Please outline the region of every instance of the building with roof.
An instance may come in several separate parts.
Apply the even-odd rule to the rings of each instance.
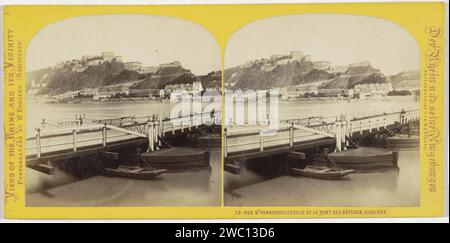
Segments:
[[[371,83],[369,84],[359,84],[355,85],[354,89],[355,95],[357,95],[361,98],[370,97],[374,97],[387,96],[387,95],[390,91],[394,91],[391,83]]]

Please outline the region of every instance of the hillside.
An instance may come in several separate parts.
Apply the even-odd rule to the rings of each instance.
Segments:
[[[328,69],[318,69],[313,62],[304,59],[279,65],[256,62],[245,67],[236,67],[225,70],[225,81],[228,85],[232,85],[236,89],[267,89],[279,87],[286,87],[326,80],[329,80],[329,82],[320,87],[324,89],[345,89],[353,88],[356,84],[383,83],[387,82],[386,78],[381,72],[370,65],[365,64],[350,66],[345,73],[332,72]],[[265,68],[265,65],[270,68]]]
[[[360,84],[382,83],[386,83],[387,81],[386,77],[381,73],[366,73],[368,74],[357,75],[351,76],[353,75],[342,75],[334,79],[330,82],[327,84],[320,87],[320,88],[325,89],[351,89],[355,87],[355,85]]]
[[[134,89],[163,89],[166,85],[171,84],[192,83],[195,79],[195,75],[190,72],[190,71],[185,69],[181,67],[170,67],[168,68],[160,68],[155,75],[150,76],[145,78],[144,81],[137,85]]]
[[[227,69],[225,72],[226,83],[235,83],[235,88],[244,89],[267,89],[275,87],[284,87],[309,82],[313,79],[320,78],[327,78],[331,75],[327,73],[322,73],[314,69],[312,62],[306,61],[301,61],[299,62],[294,62],[283,65],[276,66],[273,70],[268,72],[262,70],[263,64],[258,63],[245,68],[236,69],[238,68]]]
[[[163,89],[166,85],[171,84],[192,83],[198,79],[191,71],[184,68],[180,65],[161,65],[154,74],[153,72],[143,74],[133,70],[127,69],[125,64],[119,61],[103,62],[96,65],[86,65],[69,61],[64,64],[50,68],[41,69],[27,73],[27,90],[32,88],[36,90],[38,95],[56,95],[71,91],[81,90],[87,88],[97,88],[134,81],[142,81],[132,88],[137,89]],[[204,87],[208,87],[213,82],[217,79],[211,79],[209,75],[205,75],[202,81]]]
[[[355,85],[359,84],[382,83],[386,83],[387,79],[383,73],[369,65],[367,66],[352,66],[343,74],[335,78],[327,84],[322,86],[321,88],[326,89],[352,89]]]
[[[413,71],[408,71],[402,72],[398,74],[390,76],[391,82],[394,88],[395,87],[420,87],[420,71],[418,70],[411,70]]]
[[[74,71],[74,65],[66,64],[58,68],[47,68],[27,73],[27,88],[31,87],[31,82],[33,81],[40,86],[39,94],[44,94],[53,95],[75,90],[80,90],[84,88],[93,88],[106,86],[143,78],[139,73],[125,69],[124,63],[118,62],[106,62],[95,66],[90,66],[81,72]]]
[[[199,77],[203,87],[206,88],[222,87],[222,72],[220,71],[215,71],[206,75],[200,76]]]

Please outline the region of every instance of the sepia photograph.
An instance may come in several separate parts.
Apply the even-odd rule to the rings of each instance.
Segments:
[[[327,14],[306,14],[276,17],[259,20],[244,26],[232,36],[225,49],[224,78],[225,87],[224,126],[224,142],[225,172],[224,176],[225,206],[282,206],[411,207],[420,206],[420,55],[419,48],[413,36],[399,25],[379,18],[353,15]]]
[[[220,206],[222,194],[221,121],[221,94],[222,90],[221,51],[215,38],[205,29],[199,25],[182,19],[152,15],[95,15],[67,19],[48,25],[34,36],[27,50],[26,81],[26,166],[26,206],[31,207],[92,207],[147,206]]]
[[[281,229],[276,223],[341,222],[448,222],[448,145],[448,73],[446,41],[446,3],[438,1],[423,3],[320,3],[308,1],[243,1],[249,4],[218,0],[195,0],[185,4],[180,0],[149,1],[98,0],[93,3],[81,0],[75,4],[62,0],[49,0],[45,3],[19,4],[9,0],[0,0],[1,22],[3,29],[2,95],[4,129],[0,130],[1,143],[0,187],[5,187],[0,202],[0,222],[112,222],[155,222],[151,234],[175,240],[256,239],[289,239],[298,231]],[[182,222],[173,226],[157,226],[162,222]],[[269,224],[251,225],[260,219]],[[234,226],[220,223],[251,223]]]

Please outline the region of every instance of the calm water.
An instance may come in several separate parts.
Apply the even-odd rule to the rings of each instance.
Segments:
[[[27,98],[27,137],[34,134],[35,128],[40,127],[43,118],[44,120],[55,123],[74,120],[76,115],[85,115],[87,119],[103,119],[123,117],[135,115],[138,116],[147,116],[155,114],[159,114],[160,108],[163,116],[168,117],[171,109],[175,104],[167,101],[160,103],[156,101],[147,102],[125,103],[100,103],[56,104],[44,104]]]
[[[32,206],[194,206],[209,206],[220,205],[221,190],[221,164],[220,151],[213,151],[211,157],[212,170],[184,173],[164,174],[160,180],[150,181],[137,181],[99,176],[81,181],[60,171],[54,176],[48,176],[27,168],[27,205]],[[419,152],[401,152],[400,157],[400,172],[352,175],[352,180],[340,182],[329,182],[284,176],[270,180],[252,172],[246,170],[238,177],[225,172],[226,205],[374,205],[388,205],[392,206],[417,205],[419,196]],[[113,118],[134,115],[147,115],[159,113],[160,102],[122,103],[62,104],[40,104],[28,99],[27,110],[27,136],[33,134],[34,129],[40,126],[41,118],[53,122],[59,122],[74,119],[76,114],[84,114],[90,119]],[[279,111],[280,120],[320,115],[334,116],[346,112],[366,112],[406,108],[418,108],[420,104],[410,97],[376,100],[332,100],[316,102],[299,101],[295,102],[280,102]],[[166,102],[160,105],[163,113],[168,114],[173,104]]]
[[[265,178],[258,174],[244,169],[241,176],[233,175],[229,173],[225,173],[225,205],[232,206],[394,206],[418,206],[420,197],[420,173],[419,151],[399,152],[399,164],[400,170],[396,171],[390,171],[379,173],[373,173],[353,174],[349,176],[351,180],[333,181],[329,181],[298,177],[287,176],[283,176],[270,179]]]
[[[174,173],[168,173],[161,175],[158,179],[146,181],[98,176],[81,181],[77,181],[73,178],[60,172],[55,176],[50,176],[31,170],[27,170],[27,206],[83,207],[106,206],[217,206],[221,205],[222,190],[221,189],[221,155],[220,150],[211,151],[211,170],[203,170],[194,172]]]
[[[30,169],[26,170],[27,205],[32,206],[212,206],[221,204],[221,154],[219,150],[211,152],[211,170],[205,170],[194,172],[163,174],[159,180],[147,181],[137,181],[118,178],[110,178],[99,176],[80,181],[76,178],[59,170],[54,176],[49,176]],[[28,99],[27,110],[27,136],[33,135],[34,129],[40,126],[42,119],[55,123],[74,119],[76,114],[85,114],[86,118],[91,119],[114,118],[134,115],[139,116],[145,116],[159,113],[160,105],[162,113],[168,116],[170,110],[175,104],[168,102],[159,103],[154,101],[150,102],[130,103],[103,103],[81,104],[41,104]]]
[[[287,102],[281,101],[279,104],[279,119],[292,119],[304,117],[319,116],[335,116],[343,114],[361,114],[365,113],[367,114],[373,112],[383,112],[398,111],[402,109],[413,109],[420,108],[420,103],[411,96],[406,97],[394,97],[366,99],[353,99],[349,101],[343,100],[324,100],[319,102],[311,101],[303,101]]]
[[[351,175],[351,180],[339,181],[327,181],[287,176],[272,178],[265,177],[260,174],[247,170],[243,167],[240,175],[225,173],[225,205],[232,206],[415,206],[419,206],[420,178],[420,167],[419,151],[399,152],[399,171],[391,171],[380,173],[356,174]],[[305,101],[285,102],[279,102],[279,119],[292,119],[311,116],[335,116],[345,113],[366,113],[384,111],[394,111],[403,109],[420,108],[419,103],[412,97],[392,97],[379,99],[353,100],[349,101],[341,100],[325,100],[318,102]]]
[[[394,97],[359,99],[346,100],[334,98],[336,99],[311,100],[285,101],[280,100],[278,103],[278,114],[279,120],[296,119],[301,118],[318,116],[331,117],[335,117],[344,114],[352,114],[367,115],[372,113],[391,112],[399,111],[402,109],[413,109],[420,108],[419,103],[415,98],[411,96],[405,97]],[[244,118],[246,123],[250,114],[247,103],[239,110],[235,104],[232,116],[236,119],[240,110],[244,110]],[[265,108],[267,113],[271,112],[269,100]],[[256,109],[252,111],[255,118],[256,116]],[[229,119],[226,123],[229,124]]]

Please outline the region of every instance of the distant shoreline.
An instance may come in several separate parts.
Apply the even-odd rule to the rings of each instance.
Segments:
[[[98,100],[94,100],[91,98],[75,98],[62,101],[52,100],[40,97],[29,97],[28,95],[27,100],[39,103],[50,104],[125,104],[148,103],[155,103],[159,102],[166,103],[171,103],[169,99],[162,99],[161,101],[157,98],[147,98],[141,97],[129,98],[114,98]],[[335,101],[345,101],[349,102],[356,101],[373,101],[406,100],[412,100],[419,101],[418,97],[416,98],[413,96],[384,96],[382,97],[368,97],[360,99],[356,98],[352,98],[326,97],[320,97],[300,98],[284,100],[280,99],[279,100],[280,103],[294,103],[298,102],[313,103],[317,103]]]
[[[159,99],[149,98],[138,97],[134,98],[115,98],[98,100],[94,100],[91,98],[77,98],[69,99],[62,101],[60,101],[48,99],[38,97],[34,97],[32,98],[28,97],[27,100],[29,100],[36,101],[40,103],[51,104],[107,104],[128,103],[137,103],[156,102],[160,102],[160,100]],[[163,99],[161,103],[166,103],[171,101],[167,99]]]
[[[305,102],[317,102],[338,101],[380,101],[399,100],[416,99],[414,96],[383,96],[381,97],[375,97],[355,98],[349,98],[329,97],[318,97],[304,98],[300,98],[284,100],[279,101],[285,103],[302,101]],[[418,97],[417,101],[419,101]]]

